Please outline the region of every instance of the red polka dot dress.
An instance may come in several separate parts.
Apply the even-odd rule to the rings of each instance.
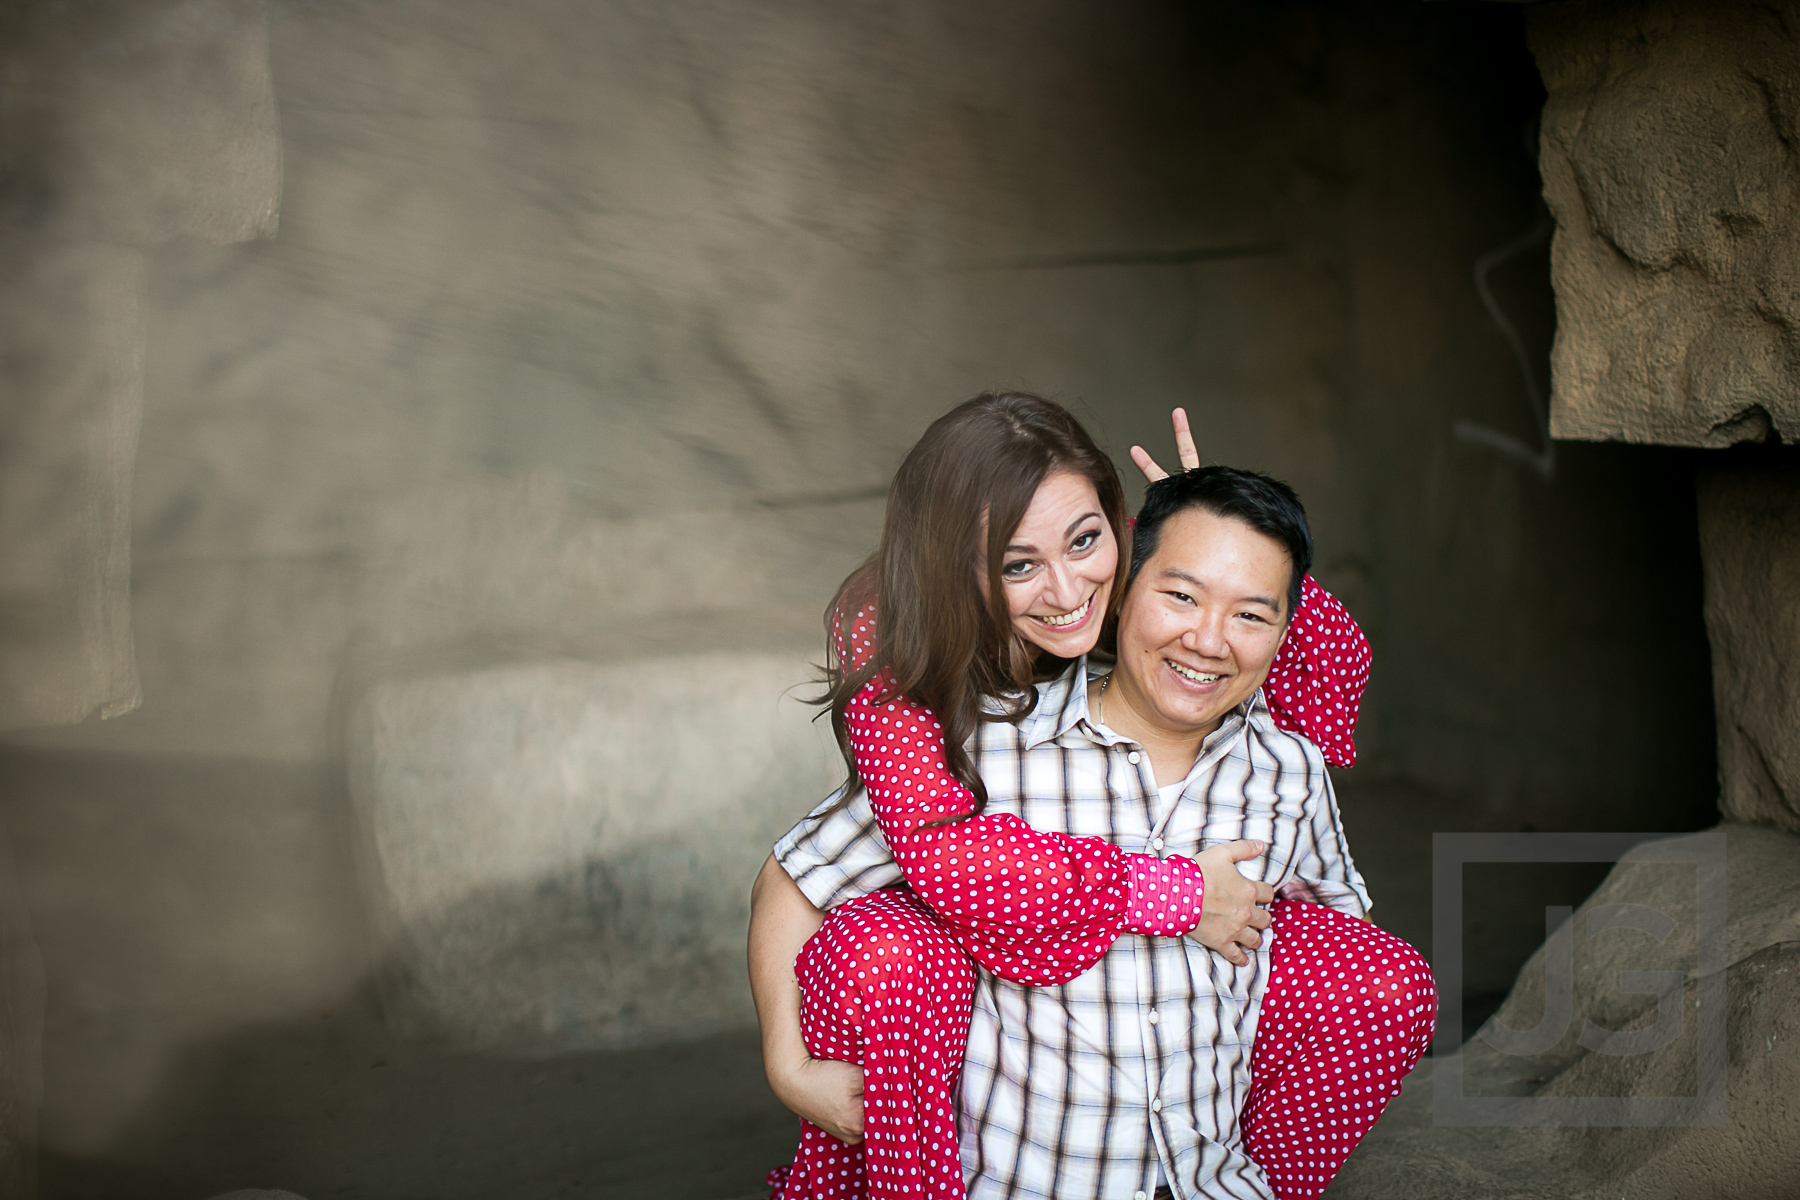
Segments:
[[[967,1033],[973,977],[968,956],[1001,978],[1030,985],[1062,984],[1094,966],[1122,933],[1176,938],[1198,924],[1203,897],[1202,873],[1192,859],[1127,853],[1102,839],[1039,832],[1011,814],[983,814],[939,826],[932,821],[973,811],[973,795],[948,772],[941,725],[931,712],[901,697],[879,704],[889,682],[884,672],[846,706],[852,753],[890,851],[912,891],[880,892],[839,907],[795,965],[803,993],[802,1031],[813,1056],[861,1062],[865,1073],[865,1143],[848,1147],[806,1122],[796,1163],[770,1175],[780,1200],[924,1197],[960,1200],[963,1194],[952,1101]],[[1372,659],[1366,640],[1343,607],[1308,576],[1288,634],[1263,690],[1279,726],[1308,736],[1334,765],[1352,764],[1357,710]],[[842,634],[841,657],[849,670],[862,666],[874,651],[873,615],[865,609]]]
[[[793,1200],[803,1197],[839,1200],[916,1197],[962,1200],[964,1193],[954,1111],[956,1087],[969,1034],[975,975],[970,959],[910,890],[898,888],[878,891],[838,907],[800,955],[795,968],[803,989],[802,1026],[808,1051],[813,1057],[860,1063],[864,1068],[865,1142],[850,1146],[804,1120],[796,1162],[769,1175],[775,1194]]]
[[[1246,1153],[1262,1167],[1279,1200],[1312,1200],[1323,1192],[1356,1145],[1372,1127],[1426,1049],[1435,1029],[1436,989],[1428,964],[1409,943],[1367,922],[1315,904],[1283,899],[1271,906],[1274,938],[1270,984],[1264,995],[1252,1057],[1250,1092],[1241,1117]]]
[[[1287,637],[1263,686],[1263,694],[1278,727],[1304,735],[1318,747],[1327,762],[1338,767],[1354,766],[1356,755],[1353,738],[1361,699],[1367,685],[1373,655],[1366,638],[1341,603],[1308,575],[1303,581],[1301,599]]]

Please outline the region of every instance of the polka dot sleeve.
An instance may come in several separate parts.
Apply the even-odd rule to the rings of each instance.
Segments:
[[[1202,915],[1204,896],[1203,872],[1193,860],[1175,854],[1165,859],[1139,854],[1127,856],[1131,883],[1129,904],[1125,927],[1126,931],[1151,936],[1174,937],[1182,936],[1196,927]]]
[[[1264,684],[1264,695],[1277,726],[1304,735],[1318,746],[1327,762],[1344,768],[1354,765],[1356,754],[1353,738],[1361,701],[1369,677],[1372,654],[1365,636],[1342,604],[1309,576],[1303,581],[1301,599],[1286,639]]]
[[[974,796],[950,773],[945,759],[942,727],[930,711],[901,697],[877,704],[890,682],[885,673],[872,680],[847,706],[846,716],[852,752],[893,857],[913,890],[976,960],[1000,977],[1035,986],[1067,982],[1097,963],[1123,931],[1176,937],[1197,925],[1203,895],[1199,868],[1186,858],[1131,855],[1103,840],[1040,832],[1011,814],[983,814],[940,826],[931,822],[972,811]],[[854,669],[873,652],[872,615],[865,610],[851,624],[841,658]]]

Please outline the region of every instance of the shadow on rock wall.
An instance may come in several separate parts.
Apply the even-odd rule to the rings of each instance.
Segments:
[[[198,1200],[242,1187],[282,1187],[306,1197],[416,1198],[587,1195],[745,1196],[793,1147],[797,1126],[767,1091],[754,1036],[718,1032],[715,1013],[681,1036],[665,1014],[651,1014],[663,1037],[655,1048],[532,1056],[482,1054],[398,1029],[383,1010],[375,980],[390,986],[406,963],[371,965],[362,929],[354,812],[341,787],[314,771],[229,761],[13,756],[0,760],[0,812],[14,838],[49,977],[41,1194],[47,1200]],[[498,973],[541,954],[554,964],[550,985],[605,973],[610,944],[603,916],[584,902],[492,967]],[[698,971],[653,980],[643,994],[664,999],[696,973],[705,997],[735,1001],[742,988],[742,914],[748,876],[707,891],[691,912],[660,916],[665,933],[680,916],[725,923],[733,980],[709,953]],[[544,898],[527,885],[479,904],[487,928],[497,910],[545,917]],[[628,876],[660,902],[687,886],[638,873]],[[576,1029],[620,993],[601,989],[570,1014]],[[639,951],[642,938],[625,932],[626,950]],[[654,972],[655,952],[636,966]]]

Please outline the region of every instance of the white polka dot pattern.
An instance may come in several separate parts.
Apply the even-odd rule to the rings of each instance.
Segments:
[[[1161,937],[1179,937],[1194,929],[1200,922],[1204,890],[1200,870],[1192,860],[1175,854],[1163,860],[1150,855],[1126,855],[1130,875],[1129,908],[1124,925],[1126,932]]]

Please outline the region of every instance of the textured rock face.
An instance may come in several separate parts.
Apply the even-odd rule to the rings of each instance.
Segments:
[[[281,146],[268,59],[268,26],[262,0],[102,0],[70,6],[27,0],[0,14],[0,84],[8,98],[0,120],[0,151],[9,177],[0,199],[0,350],[6,399],[0,426],[0,729],[65,724],[130,712],[141,699],[130,621],[130,504],[144,390],[146,250],[175,238],[193,238],[223,244],[274,234],[280,193]]]
[[[268,25],[261,0],[107,0],[71,5],[24,0],[0,13],[0,290],[0,477],[0,730],[67,724],[130,712],[141,698],[130,622],[130,505],[144,388],[146,249],[173,238],[196,237],[222,244],[273,233],[280,191],[280,142],[268,62]],[[24,963],[37,961],[16,895],[0,885],[0,1183],[5,1197],[33,1195],[42,997],[33,1002]]]
[[[470,1043],[530,1049],[607,1046],[698,1036],[752,1020],[743,982],[748,885],[775,838],[842,777],[842,764],[825,726],[810,721],[813,710],[782,694],[811,676],[804,659],[726,652],[608,665],[562,662],[439,675],[375,687],[352,721],[353,789],[365,823],[375,904],[385,926],[384,994],[401,1026]]]
[[[1530,72],[1505,9],[1467,5],[1267,6],[1135,0],[1122,9],[1002,0],[864,9],[801,3],[693,8],[548,0],[476,8],[438,0],[347,0],[268,9],[285,193],[279,238],[227,247],[171,244],[150,261],[144,413],[134,499],[132,633],[148,703],[127,717],[33,740],[62,748],[318,761],[333,754],[346,675],[387,654],[461,656],[472,642],[602,640],[637,622],[639,595],[700,620],[750,613],[801,629],[757,649],[812,649],[830,590],[875,542],[885,479],[934,414],[985,386],[1025,383],[1069,401],[1110,451],[1167,445],[1168,408],[1186,405],[1210,455],[1289,479],[1306,499],[1320,547],[1319,574],[1366,626],[1381,660],[1358,733],[1365,764],[1498,810],[1594,804],[1611,825],[1712,775],[1710,737],[1683,737],[1680,714],[1640,700],[1671,674],[1702,680],[1707,669],[1695,606],[1671,588],[1661,537],[1618,529],[1665,500],[1657,462],[1599,447],[1569,447],[1550,482],[1454,432],[1465,419],[1527,438],[1517,365],[1471,283],[1470,266],[1536,223],[1538,181],[1520,146],[1524,106],[1497,105]],[[663,521],[733,526],[717,543],[765,570],[724,581],[699,569],[639,586],[638,535]],[[1495,270],[1492,287],[1534,352],[1549,342],[1549,301],[1535,253]],[[1644,596],[1609,622],[1585,623],[1579,595]],[[1637,649],[1648,640],[1677,649],[1652,669]],[[610,553],[620,522],[631,524],[631,554]]]
[[[0,284],[0,357],[14,365],[0,426],[0,598],[0,729],[75,723],[95,713],[113,717],[136,707],[140,694],[130,624],[130,497],[142,399],[144,254],[134,247],[92,242],[25,245],[0,235],[5,284]]]
[[[1666,825],[1657,801],[1690,804],[1711,779],[1711,731],[1647,699],[1671,674],[1704,694],[1706,658],[1696,599],[1667,585],[1671,566],[1647,509],[1670,504],[1651,455],[1571,446],[1550,480],[1455,436],[1463,417],[1524,435],[1520,377],[1468,274],[1472,263],[1537,222],[1537,179],[1520,147],[1525,108],[1495,99],[1529,80],[1510,19],[1491,6],[923,0],[909,5],[650,5],[560,0],[333,0],[268,6],[284,202],[278,238],[219,247],[196,235],[149,252],[145,314],[144,417],[133,500],[132,626],[145,704],[122,719],[33,736],[32,745],[108,753],[324,764],[359,736],[345,708],[428,679],[470,703],[488,686],[553,725],[562,720],[556,675],[532,664],[578,660],[599,677],[630,662],[716,653],[816,655],[831,588],[873,547],[891,469],[935,414],[984,386],[1027,384],[1068,400],[1121,462],[1133,442],[1166,447],[1169,406],[1183,404],[1211,457],[1265,469],[1295,483],[1315,520],[1322,580],[1347,598],[1381,657],[1360,746],[1370,768],[1420,780],[1456,803]],[[584,941],[586,860],[611,861],[587,832],[502,884],[468,872],[458,850],[439,869],[410,858],[395,828],[375,881],[435,877],[447,885],[395,923],[420,933],[430,992],[400,993],[470,1030],[539,1033],[528,969],[552,997],[578,970],[625,970]],[[459,782],[437,817],[471,823],[482,802],[545,814],[562,786],[518,749],[489,791]],[[1518,258],[1494,273],[1494,290],[1534,347],[1549,343],[1541,260]],[[499,761],[504,746],[447,720],[418,725],[403,760],[420,765]],[[516,932],[538,911],[563,966],[523,966],[509,981],[496,930]],[[762,847],[711,880],[699,912],[736,920]],[[403,827],[436,847],[428,798],[394,782],[375,802],[421,806]],[[738,948],[702,960],[738,981],[732,1011],[746,1015]],[[1608,621],[1591,621],[1594,594],[1641,597]],[[799,817],[825,782],[783,798],[784,822]],[[620,794],[653,794],[654,778],[609,778]],[[566,1028],[587,1037],[604,1008],[579,1009]],[[737,788],[740,766],[720,751],[719,788]],[[158,800],[172,815],[210,811],[176,798]]]
[[[1668,1127],[1563,1126],[1478,1128],[1437,1125],[1433,1119],[1433,1060],[1427,1060],[1326,1193],[1335,1200],[1462,1196],[1486,1200],[1678,1200],[1696,1196],[1783,1197],[1800,1175],[1800,1102],[1791,1085],[1800,1064],[1800,872],[1800,837],[1762,827],[1726,824],[1728,917],[1725,953],[1727,1114],[1723,1123]],[[1693,870],[1627,859],[1576,913],[1573,1001],[1567,1035],[1546,1051],[1528,1056],[1506,1056],[1477,1034],[1461,1049],[1462,1094],[1548,1098],[1673,1097],[1696,1095],[1697,1031],[1703,1013],[1694,970],[1697,927]],[[1579,1044],[1587,1020],[1615,1033],[1651,1028],[1666,1006],[1682,1013],[1682,1035],[1646,1053],[1595,1052]],[[1531,1030],[1546,1013],[1546,953],[1541,950],[1522,970],[1517,986],[1493,1020],[1516,1030]],[[1664,938],[1626,930],[1589,931],[1587,924],[1596,906],[1641,905],[1672,920]],[[1674,979],[1674,987],[1639,993],[1635,970]]]
[[[1800,161],[1793,153],[1800,125],[1800,6],[1740,0],[1605,2],[1541,5],[1530,11],[1531,43],[1547,87],[1540,156],[1545,197],[1558,223],[1552,256],[1559,326],[1553,358],[1552,434],[1559,437],[1718,447],[1744,441],[1800,438]]]
[[[90,0],[74,6],[27,0],[15,5],[17,52],[9,57],[9,80],[18,91],[22,127],[10,131],[13,146],[28,157],[38,195],[33,219],[50,225],[49,232],[147,246],[184,236],[224,244],[272,236],[278,223],[282,160],[277,111],[269,63],[268,16],[263,0]]]
[[[1718,726],[1721,811],[1734,820],[1764,822],[1800,833],[1800,463],[1786,455],[1757,462],[1721,463],[1702,472],[1698,486],[1700,534],[1706,577],[1705,614],[1713,651],[1714,692]]]

